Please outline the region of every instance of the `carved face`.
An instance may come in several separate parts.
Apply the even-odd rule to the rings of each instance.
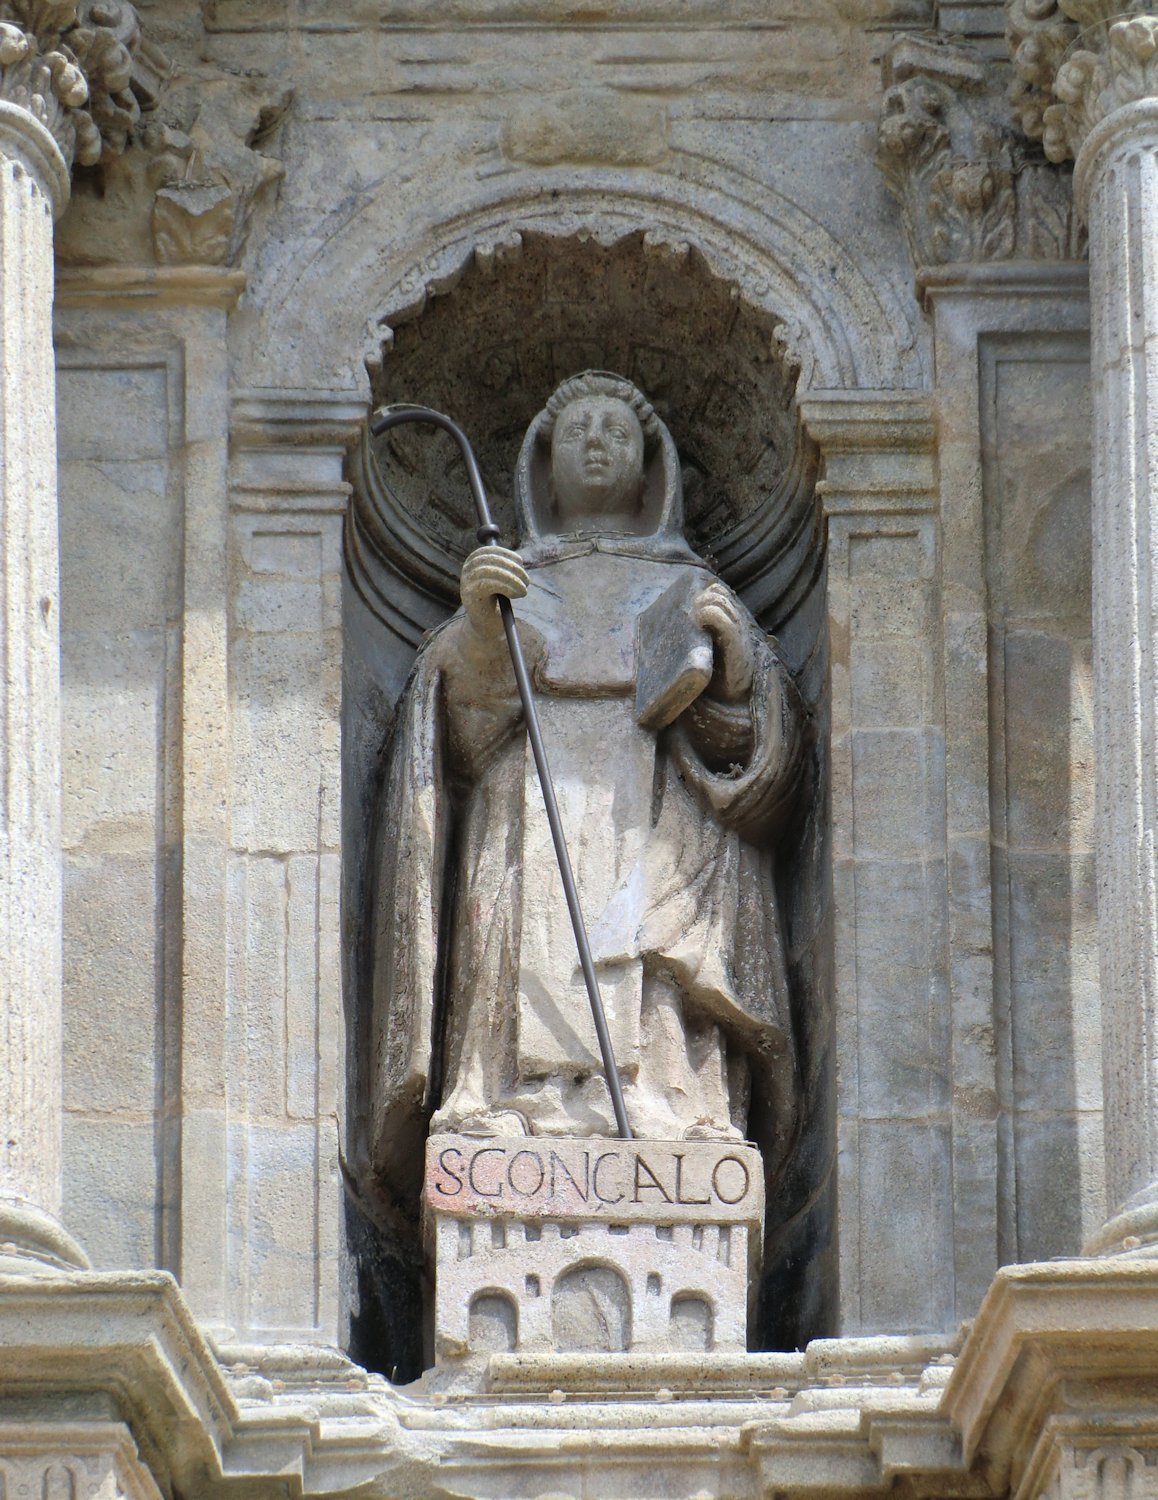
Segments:
[[[610,396],[581,397],[569,403],[557,417],[552,440],[551,469],[555,499],[560,520],[568,521],[591,517],[631,519],[637,510],[643,483],[644,438],[638,419],[626,403]]]

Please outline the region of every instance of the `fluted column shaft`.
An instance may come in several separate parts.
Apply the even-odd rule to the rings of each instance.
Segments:
[[[0,1268],[24,1263],[84,1264],[83,1256],[58,1224],[61,1187],[62,928],[60,818],[61,749],[55,374],[52,339],[53,219],[68,199],[69,167],[51,134],[27,109],[0,99]]]
[[[1108,1250],[1158,1242],[1158,663],[1158,98],[1127,103],[1093,126],[1079,154],[1076,183],[1090,228],[1091,362],[1094,399],[1093,468],[1093,628],[1096,710],[1097,865],[1104,1064],[1108,1223],[1091,1249]]]

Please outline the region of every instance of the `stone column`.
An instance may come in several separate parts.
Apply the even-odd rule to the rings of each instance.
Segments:
[[[53,221],[69,197],[69,167],[54,137],[29,108],[0,99],[0,772],[0,975],[0,1227],[0,1264],[25,1255],[52,1264],[83,1265],[85,1259],[57,1222],[61,1187],[61,920],[59,639],[55,379],[52,339]],[[23,39],[13,27],[0,43],[13,52]]]
[[[1089,1248],[1098,1253],[1158,1245],[1158,638],[1158,17],[1143,14],[1112,22],[1082,13],[1086,27],[1052,77],[1053,102],[1042,111],[1041,132],[1047,153],[1055,160],[1075,156],[1075,194],[1090,231],[1090,305],[1093,405],[1093,631],[1096,731],[1097,857],[1108,1221]],[[1014,60],[1028,82],[1024,46]],[[1061,0],[1066,16],[1074,10],[1073,0]]]
[[[1112,1249],[1125,1235],[1158,1242],[1158,849],[1158,550],[1158,210],[1158,100],[1157,96],[1115,110],[1091,132],[1078,156],[1078,191],[1089,220],[1091,271],[1091,360],[1094,396],[1093,481],[1093,552],[1099,938],[1103,1015],[1108,1222],[1095,1248]]]
[[[97,161],[105,144],[90,108],[122,144],[135,107],[129,88],[135,20],[130,6],[105,6],[83,26],[76,5],[60,0],[4,7],[21,22],[0,21],[0,1269],[84,1267],[86,1258],[58,1222],[61,1191],[62,916],[60,824],[61,755],[55,377],[52,336],[53,221],[68,202],[72,161]],[[89,78],[77,58],[92,60]]]

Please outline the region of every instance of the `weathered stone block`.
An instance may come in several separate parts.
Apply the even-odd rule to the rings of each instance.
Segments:
[[[62,460],[129,461],[162,458],[169,448],[169,423],[164,360],[155,357],[135,363],[106,362],[62,367],[58,374],[58,442]]]
[[[890,637],[881,641],[859,641],[851,667],[852,720],[859,728],[879,728],[923,725],[928,721],[931,705],[933,670],[930,646],[925,642]]]
[[[878,729],[853,731],[853,796],[857,857],[911,857],[935,852],[939,802],[943,801],[944,770],[942,737],[934,732]]]
[[[320,635],[238,636],[233,647],[233,679],[236,693],[233,723],[233,819],[235,844],[245,848],[291,852],[315,848],[318,836],[318,786],[328,771],[318,725],[323,716],[324,674],[327,657]]]
[[[1030,1117],[1022,1116],[1015,1123],[1015,1167],[1018,1185],[1016,1210],[1017,1260],[1034,1261],[1081,1254],[1083,1242],[1091,1227],[1083,1210],[1089,1206],[1082,1198],[1101,1197],[1102,1173],[1096,1169],[1102,1154],[1101,1130],[1091,1132],[1090,1124],[1100,1124],[1096,1116],[1056,1110]],[[1081,1187],[1087,1165],[1093,1170],[1094,1183]],[[1075,1191],[1058,1192],[1058,1183],[1067,1182]],[[1104,1216],[1104,1197],[1100,1206]]]
[[[949,1278],[929,1274],[929,1267],[952,1265],[952,1136],[948,1124],[924,1124],[890,1120],[862,1120],[858,1136],[860,1156],[860,1203],[863,1216],[887,1204],[888,1234],[861,1232],[861,1321],[865,1332],[899,1332],[947,1325],[952,1320],[953,1294]]]
[[[148,1116],[154,1109],[158,1090],[158,1039],[161,1029],[163,988],[160,982],[158,872],[152,852],[105,853],[95,857],[70,856],[65,865],[64,1097],[67,1108]]]
[[[1069,642],[1042,632],[1019,631],[1005,636],[1005,755],[1009,787],[1008,800],[1009,841],[1055,849],[1093,847],[1093,702],[1087,665]]]
[[[1012,1039],[1015,1095],[1021,1109],[1098,1108],[1101,1102],[1097,957],[1094,930],[1095,879],[1093,855],[1073,857],[1055,853],[1017,852],[1008,857],[1012,1002]]]
[[[319,1192],[337,1194],[339,1185],[319,1175],[317,1129],[308,1123],[273,1123],[231,1126],[228,1132],[230,1192],[229,1262],[234,1291],[248,1327],[256,1337],[288,1338],[312,1335],[318,1321],[319,1277],[334,1275],[333,1266],[318,1261],[316,1238]]]
[[[139,1119],[119,1120],[66,1112],[64,1118],[64,1195],[69,1207],[69,1222],[96,1268],[152,1267],[158,1263],[161,1217],[165,1205],[160,1168],[158,1132],[152,1121]]]
[[[937,863],[883,860],[861,862],[855,866],[856,916],[858,939],[856,960],[858,1011],[856,1027],[860,1110],[865,1114],[882,1117],[899,1114],[912,1120],[946,1106],[949,1088],[949,1053],[948,1012],[942,1001],[944,981],[936,958],[943,921],[942,894],[943,867]]]
[[[166,637],[160,630],[117,634],[72,632],[65,635],[62,655],[63,821],[62,836],[65,847],[83,845],[90,850],[152,847],[157,839],[158,793],[158,763],[165,753]]]
[[[858,580],[851,611],[851,627],[854,640],[895,636],[930,639],[933,635],[936,618],[935,604],[932,585],[922,580],[911,581],[904,577],[880,576],[872,572],[867,578]]]

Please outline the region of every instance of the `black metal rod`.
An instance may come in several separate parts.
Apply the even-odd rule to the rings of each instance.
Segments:
[[[630,1140],[632,1136],[595,967],[593,961],[533,695],[533,691],[518,635],[511,601],[502,595],[496,596],[513,667],[562,881],[618,1130],[620,1138]],[[479,521],[477,536],[480,545],[498,545],[500,531],[492,519],[477,458],[463,430],[449,416],[420,405],[398,403],[378,410],[370,427],[375,438],[393,427],[412,421],[438,426],[456,440],[464,459]]]

